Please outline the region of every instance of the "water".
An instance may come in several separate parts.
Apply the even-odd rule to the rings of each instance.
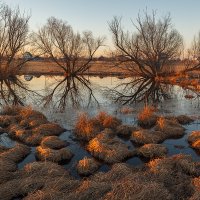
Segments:
[[[137,83],[137,78],[125,78],[123,79],[115,77],[89,77],[87,76],[75,78],[67,78],[60,76],[47,76],[33,77],[30,81],[26,81],[23,76],[17,77],[17,79],[21,81],[22,85],[17,84],[16,81],[10,80],[11,88],[15,88],[15,96],[10,95],[8,87],[4,84],[4,86],[6,93],[5,97],[9,97],[9,99],[0,98],[0,103],[4,104],[5,100],[10,103],[16,102],[18,100],[25,105],[29,105],[35,109],[41,111],[48,117],[49,121],[53,121],[58,123],[68,130],[59,136],[60,138],[67,141],[69,145],[68,146],[75,155],[72,160],[64,165],[75,177],[79,177],[74,169],[78,161],[86,156],[91,158],[91,155],[86,151],[84,146],[80,145],[73,137],[72,130],[79,114],[86,111],[90,116],[94,116],[100,111],[105,111],[110,114],[114,115],[121,119],[123,123],[132,125],[136,124],[136,119],[138,111],[148,102],[156,106],[159,114],[162,115],[174,115],[185,114],[191,116],[197,120],[189,125],[184,126],[186,129],[184,137],[177,139],[166,139],[163,143],[168,149],[168,155],[172,155],[180,153],[188,154],[192,155],[193,159],[200,162],[200,157],[197,152],[190,148],[187,141],[188,135],[194,130],[200,130],[200,126],[199,113],[200,109],[199,102],[199,93],[176,86],[153,83],[149,81],[147,86],[143,89],[138,90],[141,84],[145,83],[149,80],[142,80]],[[34,152],[36,148],[32,147],[32,153],[25,158],[18,166],[21,168],[27,163],[35,160]],[[125,162],[135,166],[141,166],[145,161],[137,157],[132,157]],[[11,140],[3,133],[1,143],[7,146],[12,146],[16,143]],[[102,163],[100,171],[107,171],[111,167]],[[121,112],[122,108],[131,108],[132,112],[127,114]],[[135,148],[133,144],[128,140],[122,140],[131,148]],[[187,94],[194,96],[194,98],[190,99],[185,98]],[[27,85],[25,88],[21,87],[23,85]]]

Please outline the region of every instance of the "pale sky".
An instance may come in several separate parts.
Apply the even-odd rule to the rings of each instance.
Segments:
[[[135,30],[131,23],[131,18],[134,22],[138,13],[146,9],[151,12],[152,9],[157,11],[157,16],[161,17],[169,13],[170,13],[172,18],[172,22],[174,26],[183,36],[185,41],[186,47],[188,47],[194,36],[196,34],[200,31],[200,0],[1,0],[13,8],[19,6],[21,11],[31,12],[30,27],[31,30],[37,30],[37,28],[43,25],[49,17],[53,16],[57,18],[65,20],[72,26],[75,31],[81,32],[85,30],[91,30],[95,36],[104,36],[108,39],[104,42],[108,45],[111,45],[112,38],[108,27],[108,21],[112,20],[113,16],[123,16],[123,23],[125,28],[131,30]]]

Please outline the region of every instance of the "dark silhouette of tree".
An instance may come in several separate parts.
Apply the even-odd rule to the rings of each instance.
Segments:
[[[96,52],[103,43],[103,38],[99,38],[95,39],[90,31],[83,32],[82,34],[74,32],[71,26],[62,20],[57,19],[53,17],[50,17],[44,27],[40,28],[38,32],[33,34],[34,41],[37,51],[49,57],[51,61],[55,62],[58,66],[62,68],[67,75],[73,75],[80,74],[87,70],[91,66],[91,62]]]
[[[186,63],[186,67],[185,72],[196,70],[200,70],[200,31],[197,36],[194,37],[191,47],[188,52],[189,56],[188,62]]]
[[[29,16],[25,16],[25,14],[21,14],[19,8],[13,9],[10,8],[6,5],[1,3],[0,8],[0,72],[1,76],[6,76],[10,74],[16,74],[17,72],[21,67],[24,62],[27,62],[27,60],[20,59],[18,58],[22,55],[23,49],[27,44],[28,34],[28,28]]]
[[[142,17],[138,14],[136,21],[138,23],[132,25],[135,27],[135,32],[133,33],[124,30],[121,24],[121,18],[116,17],[109,23],[109,27],[113,37],[114,44],[119,56],[124,57],[119,64],[125,63],[126,67],[131,71],[141,76],[147,77],[151,77],[156,76],[161,73],[169,60],[179,57],[182,48],[183,42],[182,36],[178,32],[177,30],[173,28],[171,24],[171,20],[170,16],[166,16],[161,19],[156,20],[156,15],[154,10],[150,16],[147,12],[144,13],[144,17]]]

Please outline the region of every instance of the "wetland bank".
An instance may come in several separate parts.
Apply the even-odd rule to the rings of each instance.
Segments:
[[[78,32],[63,19],[48,17],[45,24],[36,30],[29,30],[29,22],[31,17],[28,13],[20,11],[19,7],[13,8],[1,2],[0,7],[0,200],[17,200],[21,199],[30,200],[68,199],[91,200],[95,199],[128,200],[153,200],[162,199],[177,200],[181,199],[196,200],[200,197],[200,61],[200,34],[195,36],[188,50],[184,49],[184,38],[174,26],[170,15],[158,17],[156,10],[139,12],[135,20],[131,20],[133,28],[127,31],[124,27],[122,18],[114,17],[107,23],[113,43],[110,49],[106,43],[105,37],[97,36],[90,31]],[[76,12],[76,18],[82,12]],[[104,55],[98,57],[100,51]]]

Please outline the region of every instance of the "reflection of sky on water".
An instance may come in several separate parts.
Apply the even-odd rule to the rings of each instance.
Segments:
[[[92,115],[96,114],[100,110],[102,110],[113,114],[117,114],[119,117],[123,117],[123,121],[126,123],[130,123],[134,121],[133,117],[135,116],[137,112],[144,104],[142,103],[134,103],[128,106],[133,108],[136,112],[130,115],[124,115],[119,112],[121,105],[115,103],[105,94],[104,89],[114,89],[117,85],[130,82],[131,78],[120,79],[116,77],[106,77],[102,78],[98,77],[89,77],[85,76],[84,78],[90,81],[90,85],[89,86],[92,90],[95,97],[99,101],[99,106],[93,102],[87,107],[87,90],[83,91],[80,91],[81,98],[85,99],[86,101],[82,103],[79,107],[74,108],[68,103],[65,109],[61,110],[61,112],[57,110],[52,106],[53,102],[44,108],[42,103],[33,104],[30,99],[29,104],[31,105],[36,109],[41,110],[48,115],[51,120],[55,120],[60,122],[64,125],[69,124],[67,125],[71,127],[75,120],[78,113],[83,112],[88,112]],[[166,99],[165,101],[158,103],[158,109],[161,114],[179,114],[198,115],[199,113],[200,107],[198,107],[198,99],[186,99],[185,95],[192,92],[185,91],[181,87],[177,86],[172,86],[170,89],[170,99]],[[38,78],[34,77],[29,83],[29,88],[36,91],[44,96],[48,94],[53,87],[58,83],[63,80],[63,76],[57,76],[53,77],[47,76],[41,76]],[[85,90],[81,87],[77,88],[81,90]],[[23,78],[22,76],[19,78]]]

